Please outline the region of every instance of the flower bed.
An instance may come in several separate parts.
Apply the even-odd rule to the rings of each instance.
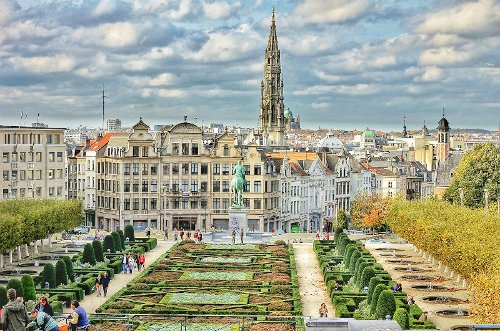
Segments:
[[[212,263],[233,264],[248,264],[252,262],[252,258],[247,258],[227,257],[205,257],[199,260],[203,263]]]
[[[219,294],[203,293],[167,293],[164,298],[159,302],[162,304],[180,304],[203,305],[216,305],[239,304],[246,304],[248,301],[248,294],[226,293]]]
[[[258,246],[257,246],[253,244],[208,244],[205,249],[210,250],[258,250]]]
[[[253,272],[185,272],[178,280],[214,280],[235,281],[252,280],[253,276]]]

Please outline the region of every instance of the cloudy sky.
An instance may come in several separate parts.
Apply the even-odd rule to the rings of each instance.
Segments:
[[[307,128],[378,129],[399,129],[406,114],[408,129],[420,129],[425,121],[430,129],[436,126],[444,106],[451,127],[497,129],[500,119],[500,2],[493,0],[468,1],[450,0],[421,1],[383,0],[238,0],[217,1],[203,0],[0,0],[0,120],[3,125],[19,125],[22,111],[25,116],[21,124],[35,122],[39,112],[41,121],[51,126],[74,127],[84,125],[93,127],[102,126],[102,85],[106,91],[106,118],[121,118],[124,125],[133,125],[141,116],[149,125],[181,122],[184,115],[200,125],[215,122],[257,127],[264,52],[267,42],[272,6],[276,6],[276,19],[284,82],[285,103]]]

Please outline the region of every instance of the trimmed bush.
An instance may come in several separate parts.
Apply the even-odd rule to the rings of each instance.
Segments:
[[[66,268],[66,263],[62,259],[56,262],[56,284],[58,285],[62,285],[60,284],[66,285],[68,282],[68,278]]]
[[[411,304],[410,307],[409,311],[410,317],[411,317],[418,320],[423,313],[423,312],[417,304]]]
[[[10,279],[7,284],[6,288],[8,289],[12,288],[16,290],[16,293],[17,297],[24,297],[24,294],[22,284],[20,280],[18,279]]]
[[[377,303],[376,311],[375,315],[377,319],[382,319],[386,317],[384,316],[390,315],[391,317],[393,316],[396,309],[396,304],[394,296],[392,290],[385,290],[380,293]]]
[[[116,253],[115,252],[115,247],[113,237],[110,235],[106,235],[104,239],[103,248],[104,252]]]
[[[383,283],[383,280],[379,277],[373,277],[370,279],[369,286],[367,301],[368,304],[371,304],[373,294],[376,286]]]
[[[92,242],[92,246],[94,250],[95,258],[97,262],[102,262],[104,261],[103,248],[101,241],[97,240],[95,240]]]
[[[23,289],[24,295],[24,299],[25,301],[32,300],[36,301],[38,299],[36,298],[35,285],[32,276],[28,275],[25,275],[21,277],[21,282]]]
[[[393,320],[397,321],[403,330],[408,330],[410,326],[409,325],[409,316],[407,311],[403,308],[397,308],[394,314]]]
[[[360,285],[360,289],[362,289],[367,286],[369,286],[371,280],[375,275],[375,271],[372,266],[367,266],[362,271],[359,283]]]
[[[2,307],[8,302],[7,295],[7,289],[5,287],[1,286],[0,287],[0,307]]]
[[[48,282],[49,286],[49,288],[55,288],[56,286],[56,274],[54,266],[50,263],[47,263],[44,267],[43,271],[42,272],[42,288],[45,287],[45,283]]]
[[[342,233],[343,233],[343,229],[339,227],[337,227],[336,229],[335,227],[334,234],[334,239],[335,243],[337,243],[339,235]]]
[[[129,238],[129,241],[135,241],[135,237],[134,230],[133,226],[129,224],[130,225],[126,225],[124,229],[124,236],[125,238]]]
[[[353,244],[349,244],[346,248],[345,253],[343,260],[344,265],[347,266],[348,266],[348,264],[352,255],[357,248],[355,244],[351,243]]]
[[[73,264],[70,257],[69,256],[65,256],[64,255],[63,260],[65,264],[67,276],[70,281],[73,282],[75,281],[74,273],[73,268]]]
[[[125,250],[125,237],[123,232],[120,228],[119,230],[117,230],[118,235],[119,233],[120,239],[121,249],[122,251]]]
[[[361,255],[359,251],[360,250],[357,250],[353,252],[349,261],[349,269],[352,273],[355,269],[355,266],[357,261],[360,257]]]
[[[85,244],[83,252],[83,263],[88,263],[91,265],[95,265],[96,263],[95,253],[93,247],[90,243],[86,243],[88,244]]]
[[[372,297],[370,309],[370,313],[371,315],[375,314],[378,301],[380,294],[382,291],[387,290],[387,286],[384,284],[377,284],[373,292]]]
[[[116,232],[112,232],[111,235],[112,236],[115,250],[115,252],[118,252],[122,250],[121,247],[121,240],[119,234]]]

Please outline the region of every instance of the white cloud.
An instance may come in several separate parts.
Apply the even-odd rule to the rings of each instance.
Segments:
[[[92,13],[92,16],[97,17],[104,15],[109,14],[115,11],[117,7],[117,4],[115,0],[101,0]]]
[[[175,20],[179,20],[183,18],[188,14],[190,13],[191,7],[191,0],[181,0],[178,6],[179,7],[170,7],[164,11],[159,13],[159,16],[165,18]]]
[[[441,79],[442,77],[442,71],[440,68],[436,67],[426,67],[424,72],[422,76],[422,80],[425,81],[437,81]]]
[[[80,68],[76,70],[76,74],[84,77],[95,78],[112,75],[115,71],[119,69],[119,65],[117,64],[110,63],[106,54],[99,52],[92,58],[89,64]]]
[[[314,73],[315,76],[325,81],[330,82],[337,82],[341,80],[341,77],[339,76],[331,75],[323,71],[317,70],[315,70]]]
[[[75,64],[74,58],[65,55],[59,54],[54,56],[26,57],[14,57],[10,59],[11,63],[15,66],[31,72],[40,73],[47,73],[66,72],[70,71],[74,68]]]
[[[384,68],[386,67],[395,65],[397,62],[395,57],[396,56],[388,54],[390,55],[382,55],[374,58],[374,59],[370,61],[370,65],[375,68]]]
[[[74,39],[78,40],[82,43],[88,45],[93,44],[111,48],[118,48],[136,45],[140,35],[139,30],[140,30],[139,26],[129,22],[120,22],[118,23],[106,23],[93,28],[80,28],[74,31],[73,35]]]
[[[340,23],[358,19],[368,12],[371,7],[370,3],[366,0],[332,0],[326,1],[310,0],[306,0],[297,6],[294,11],[292,17],[292,21],[296,21],[296,23],[300,25],[332,23]]]
[[[314,55],[328,50],[333,48],[333,46],[335,43],[336,39],[333,34],[329,30],[324,32],[317,32],[313,34],[309,33],[305,34],[298,34],[294,33],[278,39],[281,45],[280,48],[285,49],[289,52],[295,55],[302,56]]]
[[[13,17],[17,7],[17,2],[13,0],[3,0],[1,1],[0,2],[0,25],[2,25],[10,21]]]
[[[355,95],[363,95],[372,94],[378,91],[378,87],[373,84],[355,84],[351,85],[337,85],[339,86],[331,85],[318,85],[306,88],[302,90],[296,91],[292,94],[301,96],[310,95],[318,95],[334,93],[338,94]]]
[[[177,89],[160,89],[157,91],[157,95],[161,97],[168,98],[172,98],[181,97],[185,95],[185,93],[183,90]]]
[[[233,3],[223,2],[205,2],[202,6],[205,16],[210,19],[215,20],[225,18],[229,16],[237,9],[241,7],[241,3],[237,2]]]
[[[56,29],[48,29],[37,23],[31,20],[22,21],[16,22],[7,27],[3,28],[0,34],[0,44],[6,40],[17,40],[30,39],[34,40],[39,38],[42,39],[58,35],[63,31]]]
[[[322,103],[312,103],[311,105],[313,109],[320,109],[333,108],[331,103],[324,102]]]
[[[165,85],[169,85],[173,83],[175,79],[175,75],[174,75],[170,73],[163,73],[151,79],[149,83],[150,85],[155,86]]]
[[[472,58],[472,51],[461,51],[456,49],[452,47],[444,47],[437,49],[428,49],[424,50],[420,56],[419,61],[420,65],[429,66],[450,65],[459,64],[467,61]]]

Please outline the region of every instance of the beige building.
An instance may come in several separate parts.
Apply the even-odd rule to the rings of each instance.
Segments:
[[[62,199],[66,198],[65,165],[65,145],[63,141],[64,129],[54,128],[11,126],[0,126],[0,151],[2,155],[1,169],[2,175],[1,187],[2,193],[0,200],[5,200],[19,198],[51,198]]]

